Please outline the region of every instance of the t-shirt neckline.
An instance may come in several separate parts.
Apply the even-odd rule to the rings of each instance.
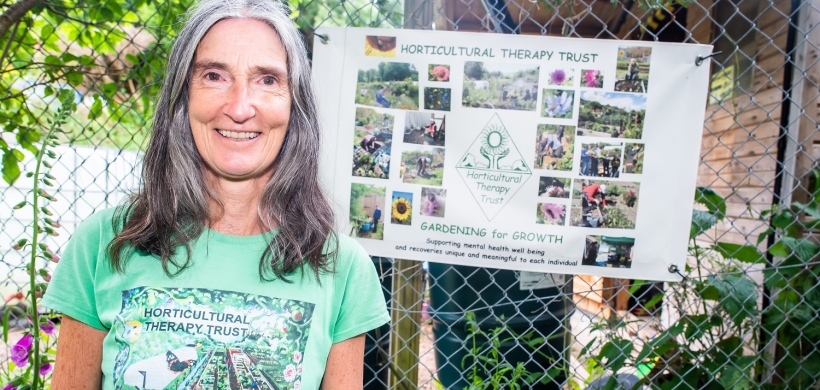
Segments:
[[[208,240],[232,245],[250,245],[267,244],[275,235],[278,232],[279,228],[277,227],[270,231],[259,234],[244,236],[224,234],[207,227],[205,227],[202,237]]]

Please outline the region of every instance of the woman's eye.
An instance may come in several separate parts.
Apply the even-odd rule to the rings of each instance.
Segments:
[[[220,78],[218,74],[211,72],[210,72],[206,74],[206,76],[207,80],[212,81],[219,81]]]
[[[262,80],[265,85],[273,85],[276,81],[275,77],[271,76],[267,76],[262,79]]]

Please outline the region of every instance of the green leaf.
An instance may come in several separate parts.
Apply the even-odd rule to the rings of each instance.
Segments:
[[[803,238],[796,239],[789,237],[783,237],[769,249],[769,253],[776,257],[787,258],[791,256],[803,263],[807,263],[813,261],[818,255],[820,248],[815,244]]]
[[[715,288],[719,292],[718,307],[724,310],[734,324],[739,324],[745,319],[757,314],[757,300],[758,292],[756,283],[749,278],[742,275],[736,275],[730,274],[728,275],[711,276],[707,278],[710,286]]]
[[[70,72],[66,74],[66,79],[69,84],[75,87],[76,87],[82,84],[84,78],[82,73],[76,72]]]
[[[59,66],[64,64],[62,60],[58,57],[54,55],[49,55],[44,58],[44,61],[46,64]]]
[[[94,101],[92,105],[89,110],[88,119],[92,120],[98,118],[100,115],[102,111],[103,106],[102,105],[102,101],[99,97],[99,95],[94,95]]]
[[[44,40],[48,39],[53,34],[55,30],[53,26],[50,24],[45,24],[40,30],[40,38]]]
[[[110,82],[103,85],[101,89],[104,95],[108,98],[112,98],[116,93],[119,88],[118,84],[114,82]]]
[[[717,220],[723,220],[726,213],[726,202],[721,196],[711,189],[707,187],[696,187],[695,202],[702,204],[707,207],[710,213],[714,215]]]
[[[750,245],[742,245],[722,242],[718,242],[713,248],[726,258],[732,258],[745,263],[756,264],[762,264],[766,263],[766,259],[759,251],[757,247]]]
[[[716,224],[718,220],[715,215],[709,212],[704,211],[700,210],[693,210],[693,214],[692,219],[690,230],[690,239],[694,238],[698,236],[706,231]]]
[[[21,171],[19,165],[19,161],[13,152],[15,150],[9,150],[4,153],[2,163],[3,179],[8,185],[13,185],[15,181],[20,177]]]
[[[614,372],[616,372],[622,368],[634,347],[634,345],[631,340],[621,339],[614,339],[603,346],[598,356],[598,360],[602,361],[606,358],[605,366]]]
[[[78,60],[80,64],[87,66],[94,64],[94,58],[88,55],[81,55]]]

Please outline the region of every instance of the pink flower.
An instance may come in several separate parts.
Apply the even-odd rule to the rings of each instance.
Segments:
[[[39,370],[39,374],[44,376],[51,372],[52,368],[52,365],[49,363],[44,364],[46,365],[41,366]]]
[[[297,374],[300,375],[302,374],[302,364],[299,364],[297,368]]]
[[[287,382],[293,382],[297,375],[295,366],[291,364],[288,364],[283,372],[284,378]]]
[[[299,362],[302,360],[302,355],[300,351],[295,351],[293,354],[294,361],[298,363]]]
[[[54,323],[47,319],[44,319],[45,322],[40,323],[39,326],[41,331],[48,335],[52,335],[53,334],[56,327],[55,327]]]
[[[294,390],[299,390],[301,386],[301,384],[300,380],[298,380],[294,382]]]
[[[597,74],[598,76],[599,71],[593,70],[586,70],[584,74],[584,78],[588,87],[599,87],[597,79]]]
[[[553,71],[550,75],[550,76],[552,84],[558,85],[562,85],[566,80],[566,73],[561,69],[560,69]]]
[[[563,223],[563,221],[565,214],[565,206],[556,204],[548,203],[543,203],[541,206],[541,210],[543,214],[549,223],[555,223],[559,224]]]
[[[439,65],[439,66],[434,67],[431,72],[439,81],[448,81],[449,79],[450,72],[448,68],[444,66]]]

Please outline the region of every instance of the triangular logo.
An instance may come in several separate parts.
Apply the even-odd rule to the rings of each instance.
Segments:
[[[484,127],[472,144],[461,158],[456,166],[457,170],[488,220],[493,220],[530,177],[532,173],[509,133],[496,113]]]

